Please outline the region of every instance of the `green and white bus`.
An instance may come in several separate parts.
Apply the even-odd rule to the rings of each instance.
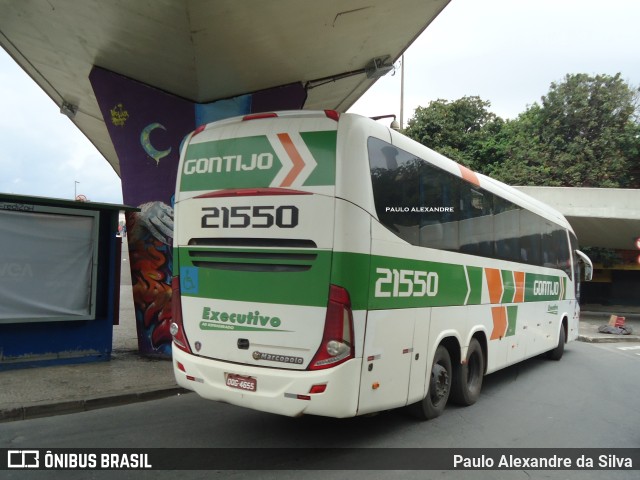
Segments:
[[[472,171],[370,119],[336,112],[287,111],[234,118],[201,126],[183,143],[175,199],[173,304],[174,370],[178,384],[208,399],[289,416],[308,414],[345,418],[409,405],[424,420],[440,415],[449,400],[467,406],[478,400],[484,375],[542,353],[559,360],[566,343],[578,335],[580,264],[585,279],[590,279],[591,261],[578,251],[573,229],[560,213],[509,186]]]

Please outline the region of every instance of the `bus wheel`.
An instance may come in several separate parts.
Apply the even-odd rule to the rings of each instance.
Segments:
[[[453,372],[453,380],[451,394],[451,398],[453,402],[459,405],[468,406],[474,404],[480,396],[483,381],[484,371],[484,356],[480,344],[476,338],[472,338],[468,348],[466,362],[455,365]]]
[[[428,391],[426,397],[421,401],[410,406],[413,414],[417,417],[423,420],[429,420],[438,417],[445,409],[449,396],[451,388],[452,369],[450,356],[448,351],[444,346],[440,345],[436,350],[433,361]]]
[[[559,341],[557,347],[547,353],[547,358],[554,360],[560,360],[563,356],[565,344],[565,332],[564,327],[565,326],[561,325],[559,336]]]

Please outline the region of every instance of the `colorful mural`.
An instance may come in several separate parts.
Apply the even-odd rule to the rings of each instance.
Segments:
[[[180,146],[185,136],[199,125],[232,116],[276,110],[301,109],[306,99],[306,93],[302,85],[297,83],[206,104],[195,103],[95,66],[89,77],[100,108],[120,163],[124,203],[139,207],[141,211],[127,214],[127,233],[139,349],[143,355],[170,357],[171,351],[171,337],[170,333],[173,224],[173,199]]]

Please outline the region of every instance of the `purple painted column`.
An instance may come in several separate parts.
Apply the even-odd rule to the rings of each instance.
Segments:
[[[171,353],[171,337],[170,333],[173,221],[173,202],[180,145],[187,134],[201,124],[237,115],[266,111],[302,108],[306,99],[304,88],[298,83],[207,104],[194,103],[98,67],[94,67],[89,77],[100,108],[120,163],[124,203],[139,207],[142,211],[127,214],[127,234],[139,349],[143,355],[169,357]]]

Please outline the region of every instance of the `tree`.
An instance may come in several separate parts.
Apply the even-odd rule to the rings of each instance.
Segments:
[[[526,185],[597,187],[634,187],[639,185],[638,174],[640,170],[640,127],[638,123],[638,90],[630,87],[619,76],[575,74],[566,76],[563,83],[552,83],[548,94],[542,97],[542,104],[534,104],[515,120],[507,123],[501,131],[506,147],[494,161],[485,163],[486,172],[508,183]]]
[[[500,130],[504,121],[489,111],[490,102],[483,100],[476,96],[465,97],[451,102],[440,99],[432,102],[426,107],[418,107],[409,121],[404,133],[411,138],[456,161],[472,168],[476,168],[479,160],[493,159],[494,151],[493,138]]]
[[[499,137],[495,142],[499,147],[498,154],[494,155],[492,160],[488,159],[479,165],[479,171],[511,185],[549,185],[550,169],[549,155],[544,143],[539,140],[539,105],[533,105],[515,120],[507,121],[499,133]]]
[[[563,82],[551,84],[549,92],[514,120],[505,121],[489,111],[490,103],[476,96],[466,97],[453,101],[439,99],[430,103],[427,107],[418,107],[409,122],[404,134],[458,162],[510,184],[525,185],[640,188],[640,92],[622,80],[620,76],[575,74],[566,75]]]

